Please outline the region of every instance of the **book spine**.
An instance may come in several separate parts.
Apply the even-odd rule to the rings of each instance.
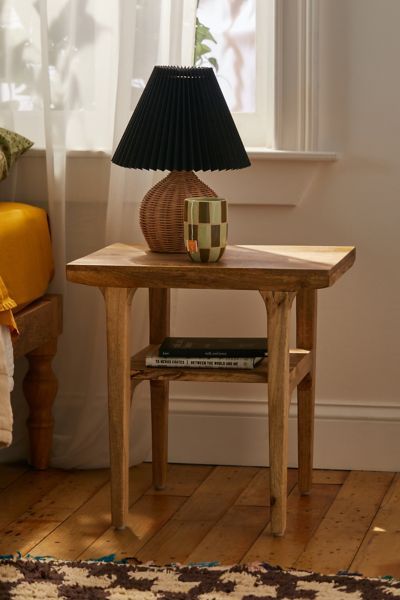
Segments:
[[[152,356],[150,357],[146,357],[145,362],[146,366],[151,367],[175,367],[204,368],[215,368],[252,369],[255,365],[255,360],[252,358],[203,358],[199,357],[195,358],[188,357],[186,358],[164,357],[158,357]]]
[[[252,359],[260,356],[260,350],[253,349],[255,350],[247,349],[249,350],[237,349],[215,350],[204,349],[204,350],[199,349],[191,350],[180,350],[176,349],[170,350],[163,350],[161,347],[159,351],[161,357],[169,358],[173,359],[178,358],[189,358],[222,359]]]

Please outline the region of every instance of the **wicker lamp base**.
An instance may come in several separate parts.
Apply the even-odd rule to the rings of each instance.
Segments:
[[[150,249],[155,252],[174,253],[182,253],[186,252],[184,244],[184,230],[183,226],[184,216],[184,199],[190,197],[217,197],[216,193],[204,183],[191,171],[173,171],[149,190],[142,201],[140,209],[140,225],[144,236]]]

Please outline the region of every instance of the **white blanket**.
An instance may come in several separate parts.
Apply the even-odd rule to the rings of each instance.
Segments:
[[[10,331],[8,326],[0,325],[0,447],[5,447],[10,445],[12,440],[12,432],[13,418],[11,406],[10,395],[14,385],[13,377],[14,371],[13,349],[11,339]]]

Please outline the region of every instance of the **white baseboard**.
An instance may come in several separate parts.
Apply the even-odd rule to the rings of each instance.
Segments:
[[[268,429],[266,404],[259,401],[239,401],[226,398],[215,400],[208,398],[199,399],[174,396],[170,403],[169,433],[169,458],[170,462],[267,466],[268,462]],[[319,468],[399,471],[400,467],[400,405],[389,403],[362,404],[339,401],[318,401],[316,405],[314,467]],[[290,409],[289,428],[289,466],[297,467],[297,435],[296,426],[297,404],[293,402]]]
[[[227,397],[189,397],[173,393],[170,402],[169,429],[169,461],[178,463],[268,466],[268,427],[266,402],[255,399],[238,400]],[[319,400],[316,402],[314,467],[319,468],[400,471],[400,404],[385,402],[367,403]],[[82,437],[72,431],[76,425],[69,423],[68,431],[74,444],[66,450],[64,441],[62,455],[56,466],[88,468],[108,465],[107,452],[101,453],[98,446],[107,446],[106,431],[102,419],[107,419],[106,397],[101,395],[96,398],[96,406],[101,408],[101,414],[94,420],[91,435],[97,442],[89,445],[85,443],[82,451]],[[132,415],[131,432],[131,445],[137,460],[150,460],[150,419],[147,386],[139,386],[135,399],[136,412]],[[297,406],[294,400],[290,408],[289,427],[289,466],[297,466],[297,437],[296,426]],[[74,421],[74,405],[79,412],[87,400],[83,395],[58,398],[67,407]],[[7,449],[2,452],[7,459]],[[80,462],[76,459],[75,454],[79,455]]]

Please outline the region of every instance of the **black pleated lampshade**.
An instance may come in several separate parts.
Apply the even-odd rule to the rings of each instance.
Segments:
[[[155,66],[151,75],[112,159],[113,163],[124,167],[142,169],[178,171],[207,171],[244,168],[249,166],[250,162],[212,68]]]

